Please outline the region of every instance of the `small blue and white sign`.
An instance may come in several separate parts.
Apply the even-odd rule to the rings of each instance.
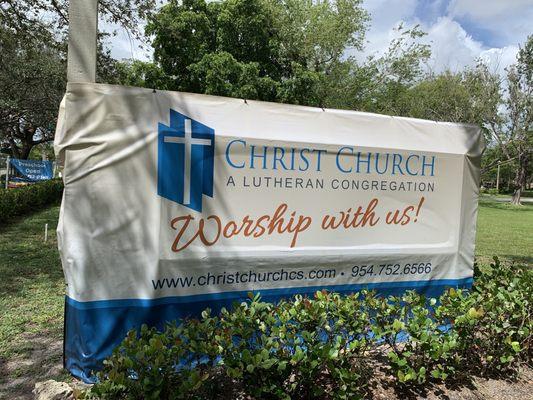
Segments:
[[[213,198],[214,149],[215,143],[214,130],[205,125],[171,109],[170,114],[170,127],[159,122],[158,129],[158,195],[199,212],[202,212],[202,200],[203,194]]]
[[[10,162],[15,169],[20,174],[22,179],[28,181],[32,182],[39,181],[48,180],[53,178],[53,165],[51,161],[28,160],[16,159],[11,159]]]

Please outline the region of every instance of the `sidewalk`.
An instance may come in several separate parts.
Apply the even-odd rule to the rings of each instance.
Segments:
[[[493,195],[481,194],[479,199],[488,200],[504,203],[510,203],[512,198],[511,196],[495,196]],[[524,203],[533,204],[533,198],[529,197],[521,197],[521,203],[524,204]]]

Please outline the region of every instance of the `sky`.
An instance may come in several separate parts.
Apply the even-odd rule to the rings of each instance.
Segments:
[[[371,27],[366,37],[368,43],[363,51],[365,55],[380,53],[386,50],[390,41],[394,36],[393,28],[403,21],[406,26],[414,26],[418,23],[427,36],[422,40],[432,45],[432,56],[427,67],[436,72],[445,70],[458,71],[467,66],[473,66],[479,58],[488,64],[492,72],[503,73],[505,67],[515,62],[519,46],[525,42],[528,35],[533,33],[533,0],[364,0],[364,7],[370,12],[372,20]]]
[[[519,46],[525,42],[528,35],[533,33],[533,0],[363,0],[363,7],[371,14],[371,25],[366,37],[365,49],[353,55],[361,61],[370,55],[378,55],[384,52],[395,35],[394,29],[402,21],[407,28],[417,24],[428,34],[422,40],[430,44],[432,48],[432,56],[426,67],[437,73],[445,70],[458,71],[467,66],[473,66],[480,57],[489,67],[492,72],[503,74],[505,67],[515,62]],[[151,60],[151,48],[142,49],[139,42],[131,38],[122,30],[118,28],[116,36],[109,40],[113,56],[118,59],[128,58]],[[103,29],[109,31],[112,27],[104,24]]]

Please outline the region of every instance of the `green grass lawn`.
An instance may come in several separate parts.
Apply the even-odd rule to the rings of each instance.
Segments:
[[[20,381],[19,386],[32,386],[24,376],[40,377],[50,372],[52,363],[57,366],[61,361],[60,341],[62,340],[63,320],[64,282],[57,246],[55,230],[57,226],[59,207],[55,206],[0,228],[0,386],[11,380]],[[48,223],[48,241],[44,244],[44,225]],[[17,386],[6,389],[8,393],[18,393],[19,388]]]
[[[0,365],[10,360],[22,357],[31,357],[40,338],[61,340],[63,325],[64,282],[57,248],[56,231],[59,207],[56,206],[36,213],[0,229]],[[483,199],[480,203],[476,252],[479,262],[489,262],[494,254],[506,261],[533,264],[533,205],[517,207]],[[28,370],[23,366],[14,375],[39,374],[34,370]],[[47,222],[49,226],[49,239],[44,244],[44,226]],[[9,374],[0,378],[0,382],[10,379]]]
[[[17,341],[20,333],[33,334],[46,334],[62,336],[62,329],[64,281],[60,263],[55,232],[57,225],[59,207],[53,207],[40,212],[0,230],[0,307],[3,311],[0,315],[0,357],[8,356],[13,352],[24,351],[27,343]],[[48,222],[48,241],[44,244],[44,226]]]
[[[505,203],[500,203],[493,201],[481,200],[479,208],[476,247],[476,256],[481,263],[489,262],[493,256],[497,256],[503,260],[509,262],[514,262],[525,263],[531,265],[533,264],[533,204],[527,203],[522,206],[515,206]]]

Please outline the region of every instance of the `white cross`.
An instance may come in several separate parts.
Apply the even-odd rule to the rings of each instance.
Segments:
[[[211,139],[205,139],[193,138],[192,136],[191,119],[185,119],[185,133],[184,137],[166,136],[163,138],[165,143],[183,143],[185,148],[184,163],[184,196],[183,203],[186,205],[190,205],[191,170],[192,145],[198,145],[211,146]]]

